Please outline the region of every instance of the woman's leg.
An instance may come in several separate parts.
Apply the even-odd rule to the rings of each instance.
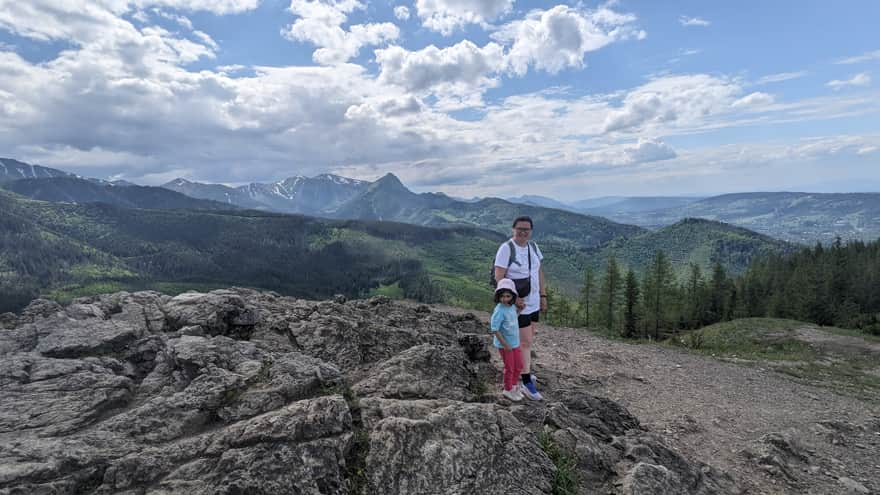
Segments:
[[[522,354],[523,367],[521,373],[526,374],[530,374],[531,354],[531,349],[534,339],[534,323],[528,326],[520,328],[520,346]]]

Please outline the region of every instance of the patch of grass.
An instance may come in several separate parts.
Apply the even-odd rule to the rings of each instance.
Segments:
[[[66,304],[77,298],[102,294],[112,293],[120,291],[128,290],[132,287],[129,283],[117,281],[105,281],[80,284],[72,284],[50,290],[45,296],[61,304]]]
[[[795,338],[795,330],[806,325],[799,321],[767,318],[746,318],[716,324],[679,335],[667,342],[702,353],[722,357],[733,357],[751,360],[774,361],[811,361],[817,358],[817,352],[808,344]]]
[[[400,286],[398,282],[393,283],[395,284],[387,285],[381,285],[378,287],[371,290],[369,294],[369,297],[380,295],[388,297],[392,299],[404,299],[404,290]]]
[[[355,494],[365,494],[369,486],[369,482],[366,470],[366,459],[370,449],[370,439],[368,431],[362,428],[355,429],[350,450],[346,459],[346,478],[348,493]]]
[[[550,433],[543,431],[538,435],[538,441],[541,448],[556,467],[552,487],[552,495],[576,495],[578,488],[577,463],[575,458],[562,450],[556,443]]]
[[[880,376],[876,354],[868,350],[868,344],[877,340],[857,331],[828,327],[818,328],[811,324],[792,320],[765,318],[747,318],[720,323],[680,335],[669,340],[667,344],[682,347],[694,352],[721,358],[734,358],[745,364],[766,366],[793,378],[873,402],[880,402]],[[831,336],[838,335],[863,339],[866,345],[863,353],[848,347],[840,348],[829,342],[806,342],[797,338],[796,329],[805,327],[812,327]]]

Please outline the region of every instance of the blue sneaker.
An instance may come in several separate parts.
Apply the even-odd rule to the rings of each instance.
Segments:
[[[533,382],[529,382],[531,383],[524,384],[521,388],[523,395],[531,400],[539,401],[543,399],[542,395],[538,392]]]

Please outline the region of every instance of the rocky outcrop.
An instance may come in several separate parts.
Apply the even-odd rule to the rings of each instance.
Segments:
[[[65,307],[39,299],[19,315],[3,315],[0,342],[0,494],[26,493],[223,494],[264,493],[340,494],[559,493],[565,487],[580,493],[738,493],[730,478],[707,465],[681,457],[621,406],[574,386],[542,381],[547,401],[511,404],[497,394],[500,373],[491,362],[485,325],[469,314],[462,316],[378,297],[368,300],[304,301],[243,288],[169,297],[155,292],[121,293],[80,299]]]

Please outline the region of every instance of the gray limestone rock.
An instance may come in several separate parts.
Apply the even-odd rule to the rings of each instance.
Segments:
[[[637,419],[620,405],[575,388],[554,389],[552,380],[544,386],[548,398],[544,402],[511,404],[491,392],[500,373],[489,360],[485,325],[470,314],[458,315],[378,297],[367,300],[304,301],[247,288],[166,296],[154,292],[118,293],[77,299],[65,307],[38,299],[21,315],[3,317],[0,348],[0,495],[98,493],[143,494],[340,494],[553,493],[565,477],[583,493],[737,493],[726,476],[701,463],[689,461],[642,429]]]
[[[370,493],[446,494],[455,493],[505,494],[510,493],[534,494],[551,493],[555,468],[532,434],[508,411],[494,404],[477,404],[446,400],[432,401],[427,400],[405,401],[372,398],[362,400],[364,423],[369,431],[369,451],[366,461]]]
[[[367,378],[353,386],[353,390],[359,396],[380,396],[386,398],[413,399],[446,398],[457,400],[468,400],[474,398],[474,394],[467,387],[478,379],[468,365],[468,360],[460,346],[437,346],[429,344],[423,344],[408,349],[376,366]]]

